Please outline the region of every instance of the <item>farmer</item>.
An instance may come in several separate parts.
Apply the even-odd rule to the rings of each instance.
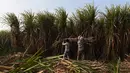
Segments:
[[[82,59],[83,61],[84,57],[84,37],[80,35],[79,37],[78,35],[78,42],[77,40],[78,47],[77,56],[77,60]]]
[[[64,44],[65,48],[63,58],[64,59],[69,59],[70,46],[70,41],[67,39],[65,39],[62,43],[63,46]]]

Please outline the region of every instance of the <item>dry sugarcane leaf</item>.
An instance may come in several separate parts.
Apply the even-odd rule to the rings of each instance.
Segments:
[[[0,71],[6,70],[10,70],[14,68],[13,67],[7,66],[2,66],[1,64],[0,69]]]

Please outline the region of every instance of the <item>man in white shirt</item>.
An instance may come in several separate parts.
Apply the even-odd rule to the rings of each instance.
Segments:
[[[64,44],[65,48],[63,58],[64,59],[69,59],[69,55],[70,47],[70,41],[67,39],[65,39],[62,43],[63,46]]]
[[[82,59],[83,61],[84,57],[84,37],[80,35],[79,37],[78,35],[78,41],[77,42],[78,46],[77,59],[77,60]]]

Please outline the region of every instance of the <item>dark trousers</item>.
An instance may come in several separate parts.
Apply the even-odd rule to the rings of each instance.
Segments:
[[[77,60],[84,60],[85,55],[84,50],[78,50],[77,56]]]
[[[65,59],[69,59],[69,51],[65,51],[63,57]]]

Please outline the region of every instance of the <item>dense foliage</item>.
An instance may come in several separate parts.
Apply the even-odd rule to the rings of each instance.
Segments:
[[[10,26],[11,30],[10,34],[11,38],[10,37],[2,34],[3,31],[1,31],[0,38],[0,47],[9,46],[8,41],[11,41],[11,44],[12,48],[17,48],[18,50],[25,49],[29,53],[34,53],[40,48],[42,48],[44,52],[44,56],[46,56],[62,54],[64,49],[61,43],[64,38],[68,38],[70,37],[74,38],[82,34],[87,38],[88,37],[94,37],[94,42],[87,42],[85,46],[86,52],[86,59],[92,59],[90,60],[97,59],[103,59],[107,60],[118,59],[119,56],[123,61],[125,54],[129,54],[130,34],[130,6],[126,4],[127,5],[122,6],[118,5],[119,6],[114,6],[114,5],[109,8],[107,6],[105,12],[101,12],[93,5],[86,5],[82,8],[77,9],[76,12],[69,16],[65,9],[64,8],[60,8],[56,9],[55,13],[52,13],[47,11],[43,11],[36,13],[31,12],[33,11],[26,11],[23,13],[21,13],[21,17],[19,18],[13,13],[7,13],[4,17],[4,21]],[[76,43],[75,40],[72,44],[72,46],[71,50],[72,54],[71,53],[72,58],[75,58],[77,49],[76,48]],[[7,43],[5,44],[1,41],[6,38],[8,40],[3,40]],[[1,37],[1,35],[5,36],[6,37]]]

